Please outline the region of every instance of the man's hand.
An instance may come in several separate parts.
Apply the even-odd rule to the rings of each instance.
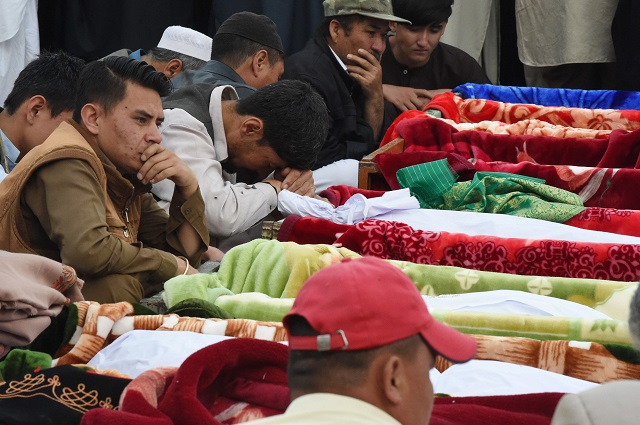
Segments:
[[[405,87],[383,84],[383,90],[384,98],[396,106],[400,111],[415,110],[423,110],[429,101],[436,95],[450,91],[450,89],[441,89],[433,90],[417,89],[409,87]]]
[[[202,261],[221,261],[224,255],[224,252],[217,248],[212,246],[209,246],[207,250],[203,253],[201,257]]]
[[[195,175],[185,162],[178,157],[171,151],[158,144],[154,143],[147,147],[142,154],[141,159],[143,163],[136,177],[144,183],[157,183],[165,179],[173,181],[183,197],[188,198],[194,194],[198,187],[198,182]]]
[[[422,110],[427,103],[431,98],[430,93],[428,90],[397,86],[393,85],[383,84],[383,90],[384,98],[396,106],[400,111],[415,110]]]
[[[367,97],[374,95],[379,95],[382,87],[382,69],[378,58],[371,53],[363,49],[359,49],[357,55],[352,54],[348,54],[347,58],[350,63],[347,64],[347,71],[352,78],[361,86]]]
[[[373,130],[373,141],[378,141],[383,121],[384,109],[384,100],[382,88],[382,69],[378,58],[371,53],[363,49],[359,49],[357,55],[349,54],[347,56],[348,61],[347,70],[350,76],[362,87],[366,100],[364,110],[364,117],[366,121]]]
[[[285,189],[303,196],[315,197],[315,186],[313,178],[313,174],[311,170],[297,170],[287,166],[286,168],[276,171],[275,178],[282,181],[281,189],[285,191]]]

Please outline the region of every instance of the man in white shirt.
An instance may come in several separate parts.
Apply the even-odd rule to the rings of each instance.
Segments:
[[[298,81],[281,81],[264,87],[249,96],[239,100],[233,87],[197,84],[175,92],[163,101],[165,119],[160,128],[163,146],[175,152],[196,174],[206,206],[206,219],[210,234],[218,247],[224,250],[231,246],[220,245],[222,240],[246,231],[264,218],[277,207],[277,193],[284,188],[302,195],[315,196],[315,187],[310,169],[315,162],[328,128],[328,113],[322,98],[306,83]],[[166,209],[174,188],[170,182],[164,181],[153,185],[152,191]],[[235,174],[242,171],[242,182]],[[266,178],[275,171],[274,178]]]

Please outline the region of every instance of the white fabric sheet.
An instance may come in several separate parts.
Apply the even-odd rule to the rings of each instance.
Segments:
[[[565,392],[574,393],[597,386],[597,384],[530,367],[494,361],[473,360],[465,364],[453,366],[441,374],[433,368],[430,374],[435,392],[459,396],[476,396],[522,394],[542,392]],[[207,346],[231,338],[229,337],[178,331],[171,332],[135,330],[125,334],[99,352],[88,364],[92,367],[100,369],[115,369],[134,378],[147,370],[158,367],[178,367],[190,355]]]
[[[326,202],[296,194],[285,190],[280,192],[278,199],[278,209],[285,215],[292,215],[322,217],[341,224],[354,224],[369,218],[379,217],[395,210],[414,210],[420,207],[418,200],[410,195],[409,188],[395,191],[388,191],[382,197],[374,198],[367,198],[360,194],[356,194],[349,198],[345,204],[336,208]]]
[[[525,394],[548,392],[576,393],[600,385],[595,383],[532,367],[495,361],[483,360],[472,360],[464,364],[454,365],[440,374],[434,369],[430,375],[436,393],[448,394],[454,396],[487,396]]]
[[[286,215],[293,214],[327,219],[342,224],[352,224],[369,218],[406,223],[417,230],[438,231],[471,235],[489,235],[503,238],[540,239],[549,239],[582,242],[640,244],[640,238],[612,233],[588,230],[548,221],[502,214],[481,213],[465,211],[457,211],[410,208],[412,201],[408,200],[410,196],[408,189],[402,189],[397,191],[390,191],[385,193],[386,198],[373,198],[363,201],[361,195],[355,195],[343,205],[336,208],[320,200],[284,191],[279,194],[278,209]]]
[[[99,369],[114,369],[133,378],[148,370],[159,367],[179,367],[188,356],[205,347],[227,339],[231,337],[182,331],[163,331],[133,330],[124,334],[100,351],[88,362],[89,366]]]
[[[468,311],[488,313],[519,314],[527,315],[561,317],[577,317],[585,319],[611,319],[607,315],[587,306],[570,301],[526,292],[511,290],[493,290],[495,291],[479,292],[462,294],[442,295],[436,297],[424,296],[423,297],[429,309],[440,309],[454,311]]]

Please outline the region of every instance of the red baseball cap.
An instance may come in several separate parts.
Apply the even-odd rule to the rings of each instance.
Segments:
[[[429,312],[426,304],[415,285],[406,274],[397,267],[383,260],[371,256],[357,259],[347,258],[312,275],[301,288],[289,313],[284,317],[283,322],[289,334],[289,347],[293,350],[315,350],[319,351],[372,349],[420,334],[432,349],[438,354],[455,363],[465,362],[474,357],[476,344],[474,339],[455,330],[434,319]],[[291,316],[302,316],[319,335],[315,336],[292,336],[288,324]]]

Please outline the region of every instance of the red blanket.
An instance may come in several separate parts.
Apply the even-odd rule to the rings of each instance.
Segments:
[[[574,242],[555,240],[530,240],[511,238],[499,238],[491,236],[472,236],[461,234],[415,230],[406,224],[372,219],[353,225],[343,225],[317,218],[289,216],[285,220],[277,239],[281,241],[293,241],[299,243],[331,243],[348,248],[362,255],[371,255],[381,258],[408,261],[420,264],[447,265],[487,271],[526,275],[551,276],[629,281],[637,281],[640,277],[640,245],[630,245]]]
[[[104,409],[94,409],[84,416],[81,423],[95,425],[147,425],[192,424],[213,425],[238,423],[284,412],[289,402],[289,392],[286,381],[287,347],[278,343],[253,339],[232,339],[209,346],[194,353],[178,368],[163,368],[151,370],[140,375],[127,386],[122,396],[119,411]]]
[[[534,394],[503,396],[469,397],[437,397],[429,425],[437,425],[480,424],[503,425],[548,425],[559,400],[564,394],[558,393],[540,393]]]
[[[503,161],[513,163],[524,161],[550,165],[567,165],[608,168],[639,168],[640,160],[640,130],[630,132],[621,130],[613,131],[608,139],[572,138],[567,139],[545,136],[515,135],[494,134],[470,130],[460,131],[440,120],[421,115],[413,118],[400,121],[400,116],[396,121],[395,132],[405,140],[405,152],[432,151],[440,151],[459,154],[466,159],[479,159],[485,161]]]

